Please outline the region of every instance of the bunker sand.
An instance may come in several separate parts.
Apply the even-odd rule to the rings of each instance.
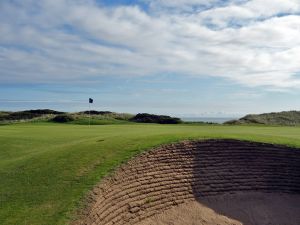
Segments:
[[[137,224],[141,225],[152,224],[243,224],[247,225],[254,224],[295,225],[300,223],[300,203],[299,199],[300,189],[300,150],[277,145],[230,140],[209,140],[205,141],[188,141],[162,146],[145,153],[131,160],[117,170],[113,176],[104,180],[97,186],[93,190],[89,197],[89,205],[78,220],[72,224],[100,224]]]
[[[202,199],[202,203],[195,201],[190,201],[188,202],[164,211],[138,223],[138,225],[217,225],[215,224],[224,225],[271,225],[299,225],[300,219],[300,196],[287,194],[255,193],[241,193],[232,195],[218,196]]]

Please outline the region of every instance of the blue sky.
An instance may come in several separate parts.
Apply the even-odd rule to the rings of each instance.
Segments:
[[[88,97],[94,98],[93,109],[133,113],[144,112],[182,116],[239,116],[250,113],[290,110],[300,110],[300,14],[300,0],[151,0],[119,0],[113,1],[71,0],[12,0],[14,1],[0,1],[0,110],[17,110],[37,108],[48,108],[67,111],[78,111],[88,109]]]

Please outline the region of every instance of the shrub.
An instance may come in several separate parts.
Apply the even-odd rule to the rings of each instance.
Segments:
[[[33,114],[42,115],[53,114],[55,115],[64,114],[64,112],[57,111],[48,109],[38,109],[34,110],[27,110],[22,112],[25,112]]]
[[[168,124],[177,124],[183,122],[178,118],[172,117],[164,115],[157,115],[144,113],[140,113],[130,119],[130,121],[144,123],[151,123]]]
[[[74,121],[74,119],[71,115],[65,114],[61,114],[63,115],[58,115],[53,118],[52,120],[53,122],[64,123],[72,121]]]
[[[53,111],[55,110],[43,109],[39,109],[35,110],[28,110],[16,112],[7,112],[5,115],[4,113],[0,114],[0,121],[9,120],[27,120],[31,119],[45,115],[50,114],[54,114],[56,115],[63,114],[63,112]]]
[[[84,114],[97,115],[103,115],[112,114],[112,112],[108,111],[101,111],[89,110],[91,111],[86,111],[80,112]]]

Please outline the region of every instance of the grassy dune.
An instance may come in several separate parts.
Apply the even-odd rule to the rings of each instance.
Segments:
[[[246,124],[260,124],[269,125],[290,126],[299,126],[300,124],[300,111],[285,111],[281,112],[272,113],[256,114],[250,114],[243,117],[237,120],[229,121],[225,123],[229,124],[239,124],[237,125]]]
[[[118,165],[144,150],[157,145],[190,138],[231,138],[283,144],[300,147],[300,127],[279,127],[245,126],[174,125],[138,124],[107,125],[97,126],[73,125],[65,125],[46,123],[19,124],[0,126],[0,224],[23,224],[38,225],[47,224],[51,225],[58,224],[66,224],[72,217],[76,208],[81,207],[80,203],[86,192],[104,176],[108,174]]]

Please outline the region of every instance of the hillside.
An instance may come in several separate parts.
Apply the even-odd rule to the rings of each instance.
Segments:
[[[62,123],[83,124],[100,125],[107,124],[111,124],[130,123],[129,119],[134,115],[123,113],[118,113],[106,111],[93,111],[95,110],[80,112],[73,112],[75,113],[67,112],[61,112],[48,109],[37,109],[35,110],[29,110],[12,112],[4,111],[0,111],[0,124],[7,124],[25,122],[57,122]]]
[[[136,115],[125,113],[119,113],[107,111],[94,111],[96,110],[77,112],[61,112],[48,109],[38,109],[36,110],[29,110],[13,112],[4,111],[0,111],[0,125],[7,124],[25,122],[49,122],[64,123],[75,124],[88,125],[86,124],[95,125],[120,124],[137,123],[149,123],[172,124],[177,124],[183,122],[178,118],[172,117],[164,115],[156,115],[152,114],[142,113]]]
[[[36,110],[29,110],[13,112],[3,111],[0,112],[0,121],[13,121],[24,120],[28,120],[47,115],[56,115],[63,114],[63,112],[56,111],[48,109],[38,109]]]
[[[260,114],[250,114],[237,120],[234,120],[223,123],[226,124],[234,124],[238,125],[245,124],[254,124],[273,125],[294,126],[299,126],[300,124],[300,111],[284,111],[282,112],[276,112]]]

